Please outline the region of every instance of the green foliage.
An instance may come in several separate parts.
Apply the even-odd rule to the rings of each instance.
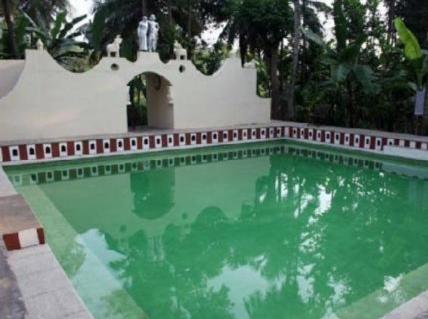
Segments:
[[[428,49],[428,39],[427,35],[428,25],[428,1],[414,0],[393,0],[395,1],[388,0],[386,2],[391,12],[395,13],[395,17],[401,17],[404,21],[407,26],[417,38],[422,48]]]
[[[131,60],[135,60],[138,48],[136,30],[142,15],[156,14],[160,27],[158,50],[162,60],[167,61],[172,58],[174,42],[179,41],[188,51],[193,62],[200,71],[210,76],[218,70],[233,48],[238,44],[242,62],[255,61],[258,73],[257,92],[261,97],[272,97],[273,114],[278,118],[325,124],[373,128],[414,133],[419,133],[414,115],[414,93],[428,84],[428,41],[428,1],[415,0],[333,0],[331,7],[321,0],[215,0],[96,0],[93,20],[83,28],[77,27],[84,17],[68,21],[64,10],[69,2],[62,0],[19,1],[8,0],[13,10],[14,29],[17,52],[15,57],[10,51],[11,42],[6,38],[7,26],[5,22],[1,25],[4,35],[0,43],[0,58],[24,57],[25,48],[34,47],[38,38],[44,42],[49,52],[62,64],[74,71],[81,71],[98,62],[105,52],[106,45],[114,40],[119,33],[122,37],[121,55]],[[213,24],[224,27],[220,40],[213,48],[194,39]],[[139,116],[144,118],[144,80],[138,79],[130,83],[132,104],[141,106]],[[293,35],[302,36],[294,28],[294,4],[300,9],[303,38],[296,40]],[[323,16],[333,21],[333,33],[325,33]],[[295,92],[296,107],[288,114],[289,103],[294,106],[289,92]],[[297,68],[293,61],[297,60],[293,52],[299,52]],[[383,15],[382,5],[388,9]],[[428,121],[424,133],[428,133]],[[293,50],[297,43],[299,50]]]
[[[30,26],[26,28],[26,31],[34,34],[36,39],[40,39],[43,43],[47,50],[52,56],[56,60],[65,67],[73,71],[84,71],[86,64],[80,65],[88,58],[89,46],[87,42],[78,40],[78,38],[83,36],[82,31],[77,27],[81,22],[86,19],[86,15],[80,16],[69,21],[68,22],[66,12],[61,12],[55,18],[52,29],[46,29],[42,26],[37,25],[29,16],[24,13],[23,16],[28,22]]]
[[[401,41],[404,45],[404,54],[406,58],[410,61],[412,68],[416,78],[416,82],[419,90],[423,89],[428,73],[428,54],[424,53],[421,48],[419,42],[413,33],[409,30],[405,24],[401,19],[397,18],[394,22],[397,31],[399,35]]]
[[[279,43],[292,32],[292,12],[288,1],[276,0],[266,0],[262,1],[254,0],[244,0],[242,1],[229,1],[226,6],[229,18],[228,23],[223,33],[222,37],[226,38],[231,45],[237,37],[239,39],[242,52],[261,50],[269,51],[273,48],[278,48]],[[246,56],[243,53],[242,57]]]
[[[39,25],[43,26],[47,30],[54,21],[55,21],[55,17],[62,12],[68,11],[69,7],[69,1],[67,0],[15,0],[15,2],[19,3],[19,9],[27,14],[33,20]]]
[[[193,57],[192,61],[199,70],[206,75],[212,75],[219,70],[222,65],[223,61],[229,56],[229,51],[226,45],[221,42],[217,42],[213,48],[199,48],[195,53]]]
[[[401,41],[404,44],[405,48],[404,52],[407,59],[412,60],[418,60],[422,58],[423,54],[419,43],[412,31],[408,29],[402,19],[398,18],[393,22],[397,31]]]

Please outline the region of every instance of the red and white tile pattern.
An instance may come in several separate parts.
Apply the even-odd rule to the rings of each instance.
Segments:
[[[274,125],[263,127],[254,127],[231,129],[220,129],[212,131],[203,130],[181,133],[182,132],[163,134],[145,134],[126,137],[83,140],[75,140],[60,142],[1,146],[0,162],[6,163],[22,163],[41,160],[58,160],[68,158],[80,158],[100,155],[115,154],[140,153],[170,149],[198,147],[221,144],[231,144],[279,139],[285,138],[331,145],[341,146],[364,151],[383,151],[385,146],[392,146],[424,151],[428,151],[428,143],[415,140],[409,140],[401,138],[385,137],[378,136],[374,133],[367,135],[349,131],[345,132],[339,129],[325,129],[287,125]]]
[[[11,251],[12,250],[18,250],[33,246],[45,244],[45,237],[43,228],[33,228],[31,229],[23,230],[15,233],[7,234],[3,234],[3,240],[5,244],[7,250]]]

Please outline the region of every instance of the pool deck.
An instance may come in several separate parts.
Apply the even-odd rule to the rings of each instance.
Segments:
[[[29,319],[37,318],[50,319],[66,318],[69,319],[88,319],[92,318],[82,301],[75,291],[70,281],[56,259],[48,245],[40,245],[29,248],[6,253],[7,261],[17,280],[18,285],[26,310]]]
[[[428,290],[399,307],[387,315],[381,319],[428,319]]]
[[[11,319],[23,319],[27,316],[27,312],[20,289],[19,289],[16,277],[14,273],[11,269],[7,259],[7,253],[4,246],[0,240],[0,318]]]

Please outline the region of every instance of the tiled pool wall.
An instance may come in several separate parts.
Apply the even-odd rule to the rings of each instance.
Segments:
[[[379,171],[386,171],[400,175],[422,179],[428,179],[428,169],[419,170],[415,167],[404,169],[400,166],[394,166],[393,163],[373,158],[356,156],[342,152],[334,152],[294,145],[256,144],[250,147],[216,150],[212,149],[194,154],[170,154],[162,158],[145,159],[137,158],[129,158],[112,162],[85,162],[73,164],[68,167],[42,166],[36,169],[32,169],[30,174],[20,170],[7,172],[14,187],[45,184],[104,176],[110,176],[175,167],[181,167],[199,165],[210,163],[239,160],[258,157],[285,154],[297,157],[314,159],[320,161],[333,163],[366,170]]]
[[[216,145],[223,145],[284,139],[288,139],[365,151],[408,157],[412,157],[416,154],[415,159],[428,159],[428,139],[420,137],[408,135],[391,134],[382,132],[334,128],[319,128],[295,123],[295,125],[283,124],[275,124],[263,126],[256,126],[203,130],[176,131],[166,132],[159,131],[150,133],[130,134],[126,136],[118,136],[91,138],[71,138],[63,141],[18,143],[1,146],[0,163],[9,165],[42,161],[56,160],[138,153],[167,150],[192,148]]]
[[[21,171],[17,173],[9,172],[9,176],[14,186],[19,186],[41,184],[95,177],[127,174],[131,172],[148,171],[165,168],[191,166],[217,162],[230,161],[272,155],[287,154],[316,159],[324,161],[340,163],[347,165],[372,169],[379,170],[383,167],[381,162],[358,159],[347,156],[334,155],[326,152],[310,150],[296,147],[289,147],[282,145],[274,145],[266,146],[256,145],[252,147],[239,150],[229,150],[213,151],[200,154],[190,155],[178,155],[160,159],[132,159],[112,164],[110,163],[82,163],[80,166],[63,169],[48,168],[42,167],[36,172],[30,174],[26,174]]]

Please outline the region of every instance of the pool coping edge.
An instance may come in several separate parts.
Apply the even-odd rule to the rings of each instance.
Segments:
[[[70,280],[54,255],[44,238],[44,231],[42,227],[33,228],[22,230],[18,225],[16,231],[12,231],[7,234],[1,234],[5,248],[5,253],[6,261],[16,281],[25,309],[28,318],[51,318],[53,313],[58,319],[73,315],[73,318],[80,319],[93,319],[93,317],[73,286]],[[0,199],[7,199],[19,196],[5,173],[0,163]],[[61,283],[56,282],[55,285],[60,285],[61,289],[52,290],[46,288],[46,276],[55,271]],[[24,293],[27,289],[36,290],[38,294],[30,296]],[[34,271],[35,276],[29,276],[28,269],[36,267]],[[33,214],[34,222],[40,225],[31,209],[29,213]],[[61,302],[49,302],[61,298]],[[41,303],[48,305],[47,307],[39,307]],[[70,307],[64,307],[64,302],[72,306]],[[60,295],[68,297],[62,299]],[[39,254],[41,249],[44,254]],[[35,277],[29,282],[31,277]],[[74,310],[71,313],[70,308]],[[26,202],[22,196],[22,200]]]

